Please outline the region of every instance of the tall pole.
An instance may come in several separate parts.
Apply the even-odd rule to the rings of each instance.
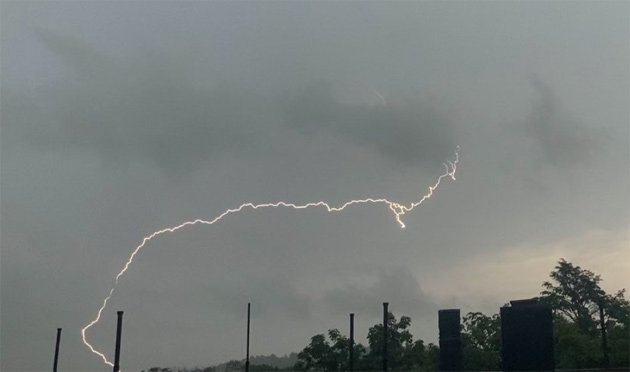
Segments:
[[[57,372],[58,360],[60,345],[61,334],[62,328],[57,328],[56,344],[54,357],[53,372]]]
[[[245,372],[249,372],[249,364],[250,364],[249,360],[249,356],[250,336],[250,321],[251,307],[251,303],[248,302],[247,311],[247,338],[246,351],[246,355]]]
[[[354,358],[354,313],[350,313],[350,330],[349,351],[349,372],[353,372],[354,370],[354,364],[353,366]]]
[[[113,372],[119,372],[120,370],[120,357],[121,341],[122,327],[123,311],[117,311],[117,329],[116,336],[115,355],[115,359],[113,367]]]
[[[382,353],[383,371],[386,372],[388,369],[387,347],[388,339],[388,303],[384,301],[383,306],[383,342]]]
[[[600,328],[602,340],[602,347],[604,367],[609,368],[610,362],[608,351],[608,345],[607,338],[606,325],[603,306],[600,302],[599,306],[600,324]]]

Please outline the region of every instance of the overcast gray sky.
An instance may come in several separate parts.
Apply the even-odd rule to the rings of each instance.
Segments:
[[[449,307],[492,313],[509,300],[537,296],[541,283],[561,257],[602,275],[604,288],[612,291],[629,285],[630,261],[629,2],[255,2],[4,2],[1,6],[1,370],[38,371],[51,369],[56,327],[63,327],[60,370],[103,370],[106,366],[81,343],[80,329],[92,319],[129,254],[148,233],[195,218],[209,218],[244,202],[319,201],[338,203],[357,198],[383,197],[402,202],[415,201],[437,178],[458,144],[461,148],[457,180],[443,183],[433,198],[404,217],[407,228],[402,231],[384,205],[365,205],[329,215],[322,210],[266,209],[231,215],[213,226],[196,226],[151,240],[122,279],[100,322],[88,332],[91,342],[109,355],[113,355],[115,310],[125,310],[122,364],[124,370],[177,365],[202,366],[244,356],[244,319],[247,300],[252,301],[252,353],[281,354],[302,349],[312,335],[337,327],[346,332],[348,312],[355,312],[361,339],[378,319],[382,301],[389,301],[394,315],[411,315],[415,337],[436,342],[438,308]]]

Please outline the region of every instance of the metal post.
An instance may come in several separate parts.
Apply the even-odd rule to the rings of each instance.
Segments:
[[[113,367],[113,372],[119,372],[120,370],[120,357],[121,341],[122,327],[123,311],[117,311],[117,329],[116,336],[115,355],[115,359]]]
[[[53,372],[57,372],[58,360],[60,345],[61,334],[62,328],[57,328],[56,344],[54,357]]]
[[[350,313],[350,329],[349,350],[349,372],[353,372],[354,370],[354,364],[353,366],[354,358],[354,313]]]
[[[383,306],[383,342],[382,353],[383,371],[386,372],[388,369],[387,345],[388,339],[388,303],[384,301]]]
[[[249,363],[250,365],[249,359],[249,355],[250,335],[250,317],[251,303],[248,302],[247,311],[247,336],[246,355],[245,372],[249,372]]]
[[[600,328],[602,340],[602,347],[604,367],[609,369],[610,365],[610,360],[608,350],[607,334],[606,329],[606,325],[603,306],[600,302],[599,306],[600,324]]]

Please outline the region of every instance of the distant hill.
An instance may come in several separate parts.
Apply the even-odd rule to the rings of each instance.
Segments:
[[[273,354],[266,356],[262,355],[250,357],[250,365],[269,365],[281,369],[285,369],[289,367],[293,367],[298,360],[298,353],[291,353],[279,357]]]
[[[274,355],[276,354],[252,356],[250,358],[250,369],[253,371],[257,371],[279,369],[291,369],[298,360],[297,353],[291,353],[280,356]],[[245,363],[245,359],[240,360],[234,360],[219,364],[214,366],[204,367],[185,368],[179,367],[153,367],[146,370],[146,372],[223,372],[238,371],[242,370]]]
[[[279,369],[285,369],[293,367],[298,360],[298,353],[292,353],[281,356],[276,356],[275,354],[267,355],[250,356],[250,369],[254,370],[256,366],[268,366]],[[213,366],[216,372],[234,371],[238,369],[237,366],[239,364],[244,366],[245,362],[245,358],[239,361],[235,361],[235,360],[223,363]]]

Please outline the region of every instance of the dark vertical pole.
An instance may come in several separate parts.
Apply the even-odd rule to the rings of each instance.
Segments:
[[[250,334],[250,317],[251,303],[248,302],[247,311],[247,336],[246,355],[245,372],[249,372],[249,363],[250,365],[249,358],[249,354]]]
[[[604,309],[601,303],[599,305],[600,325],[602,341],[602,347],[604,363],[604,367],[609,368],[610,363],[608,351],[608,347],[606,327],[605,319],[604,314]]]
[[[56,344],[54,357],[53,372],[57,372],[58,358],[59,354],[60,344],[61,334],[62,328],[57,328]]]
[[[354,364],[353,366],[354,358],[354,313],[350,313],[350,330],[349,351],[349,372],[353,372],[354,370]]]
[[[115,355],[115,359],[113,367],[113,372],[119,372],[120,370],[120,357],[121,341],[122,327],[123,311],[117,311],[117,330],[116,334]]]
[[[383,342],[382,353],[383,371],[386,372],[388,369],[387,345],[388,341],[388,303],[384,301],[383,306]]]

